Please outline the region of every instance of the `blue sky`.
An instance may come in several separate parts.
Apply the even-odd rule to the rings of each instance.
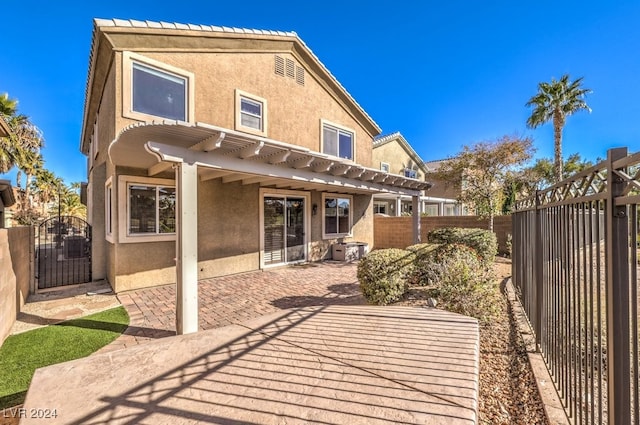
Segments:
[[[476,1],[472,0],[371,2],[327,1],[320,2],[259,1],[225,2],[184,0],[180,2],[120,0],[81,3],[62,0],[57,2],[20,0],[3,9],[3,42],[0,48],[0,90],[19,100],[19,109],[44,131],[46,147],[43,151],[47,167],[69,182],[86,181],[86,160],[78,150],[93,17],[165,21],[295,31],[386,133],[400,131],[425,161],[453,156],[466,144],[494,139],[506,134],[532,135],[539,157],[553,156],[553,130],[550,124],[533,131],[524,125],[531,111],[524,104],[536,91],[538,83],[568,73],[574,78],[584,76],[584,85],[594,91],[587,99],[593,113],[581,112],[569,118],[564,133],[564,156],[576,152],[591,160],[604,156],[610,147],[627,146],[632,153],[640,148],[640,0],[619,1]]]

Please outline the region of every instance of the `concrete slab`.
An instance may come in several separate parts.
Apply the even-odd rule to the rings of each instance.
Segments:
[[[112,423],[182,424],[203,423],[230,424],[390,424],[474,424],[477,420],[479,334],[477,322],[473,319],[434,309],[402,307],[352,306],[320,306],[281,311],[243,323],[183,336],[176,336],[37,370],[31,384],[24,408],[28,412],[54,408],[57,417],[48,419],[46,423],[83,424]],[[42,419],[26,416],[20,424],[42,423]]]

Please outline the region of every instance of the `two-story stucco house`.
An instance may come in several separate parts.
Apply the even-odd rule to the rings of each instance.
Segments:
[[[92,42],[80,149],[88,158],[87,204],[93,231],[93,279],[107,278],[115,292],[177,282],[178,332],[197,330],[197,279],[330,258],[332,244],[341,241],[373,242],[373,194],[407,195],[416,200],[430,184],[413,178],[386,172],[372,166],[372,143],[380,128],[295,33],[141,21],[96,19]]]
[[[457,193],[452,187],[448,187],[442,182],[432,179],[430,175],[436,170],[437,163],[425,163],[400,132],[396,132],[387,135],[375,137],[373,143],[373,165],[383,171],[402,175],[406,177],[426,181],[432,185],[427,192],[420,197],[420,212],[431,216],[444,215],[460,215],[462,210],[461,206],[456,199]],[[412,200],[411,196],[400,194],[383,193],[374,195],[374,213],[383,214],[391,216],[411,215],[413,211]]]

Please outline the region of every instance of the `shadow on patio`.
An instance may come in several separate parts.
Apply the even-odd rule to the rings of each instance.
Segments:
[[[351,306],[321,306],[281,311],[237,325],[181,336],[167,338],[130,348],[41,369],[36,372],[24,408],[56,406],[58,416],[51,423],[91,424],[104,423],[168,423],[269,424],[273,423],[370,424],[402,423],[407,424],[471,424],[476,422],[478,365],[478,327],[475,320],[435,309],[399,307]],[[35,423],[39,419],[27,418],[22,424]]]

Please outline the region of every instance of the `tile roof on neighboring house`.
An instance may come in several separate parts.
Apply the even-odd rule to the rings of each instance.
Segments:
[[[367,112],[357,103],[355,99],[328,69],[296,33],[292,31],[281,31],[239,28],[222,26],[189,24],[149,21],[117,19],[107,19],[95,18],[91,45],[89,57],[89,65],[86,86],[84,112],[86,116],[88,106],[87,101],[89,97],[91,86],[91,78],[93,74],[93,70],[98,40],[97,33],[99,28],[108,27],[134,28],[147,29],[176,30],[182,30],[232,34],[283,37],[291,38],[302,46],[333,82],[356,107],[371,124],[379,134],[381,130],[379,126]],[[81,147],[85,136],[85,129],[83,129],[81,137]]]
[[[427,168],[429,172],[433,172],[438,170],[442,165],[444,163],[448,160],[446,159],[442,159],[438,160],[433,160],[424,162],[424,164]]]

